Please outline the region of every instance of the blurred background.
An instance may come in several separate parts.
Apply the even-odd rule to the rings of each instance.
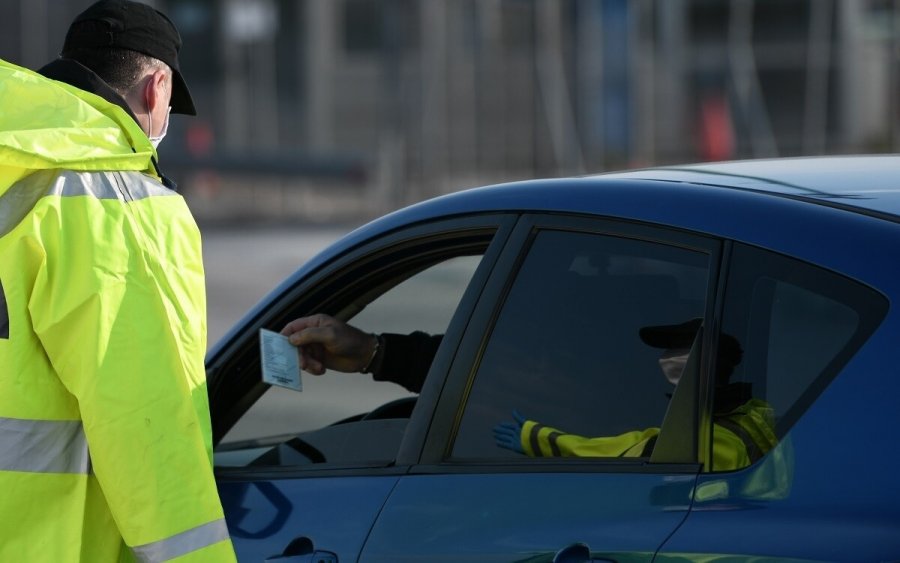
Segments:
[[[631,167],[753,157],[898,151],[898,88],[900,84],[900,0],[145,0],[170,16],[184,37],[180,63],[200,113],[197,118],[174,117],[160,152],[162,166],[179,184],[204,232],[210,284],[211,342],[222,330],[213,315],[233,307],[220,321],[224,325],[311,254],[353,226],[407,204],[467,187],[516,179],[584,174]],[[69,22],[93,0],[0,0],[0,58],[34,69],[58,54]],[[235,261],[257,286],[240,281],[223,291],[224,280],[236,280]],[[249,227],[277,223],[280,229],[251,239]]]
[[[900,34],[900,2],[893,0],[147,0],[172,18],[183,35],[182,68],[201,114],[196,118],[175,117],[160,151],[164,169],[178,181],[200,221],[271,219],[356,222],[431,196],[482,184],[515,179],[591,173],[636,166],[767,156],[896,151],[900,136],[897,119]],[[1,0],[0,58],[35,69],[57,55],[70,20],[91,0]]]

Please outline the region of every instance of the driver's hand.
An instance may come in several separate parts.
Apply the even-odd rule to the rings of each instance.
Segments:
[[[347,373],[361,372],[372,358],[377,345],[376,337],[323,313],[310,316],[299,318],[289,323],[281,330],[281,334],[288,336],[291,343],[298,347],[301,367],[312,375],[322,375],[327,368]]]

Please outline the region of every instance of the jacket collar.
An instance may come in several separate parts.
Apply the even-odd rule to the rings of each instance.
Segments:
[[[122,108],[138,123],[137,118],[123,97],[101,78],[89,68],[72,59],[59,58],[38,69],[38,73],[48,78],[62,82],[99,96],[109,102]],[[156,158],[152,158],[152,162],[163,184],[170,189],[177,190],[177,184],[162,173]]]
[[[72,59],[58,58],[39,69],[37,72],[48,78],[66,83],[70,85],[99,96],[111,103],[120,106],[137,122],[136,117],[123,97],[118,93],[94,72],[80,63]]]

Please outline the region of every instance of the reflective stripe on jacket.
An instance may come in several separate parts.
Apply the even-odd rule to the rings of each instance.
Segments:
[[[771,406],[758,399],[753,399],[728,413],[717,415],[713,427],[713,454],[712,469],[718,471],[734,470],[745,467],[758,460],[777,443],[773,428]],[[586,437],[567,433],[529,420],[524,423],[520,434],[522,448],[527,455],[535,457],[574,456],[589,457],[640,457],[649,454],[644,451],[651,447],[659,433],[659,428],[654,427],[639,431],[633,431],[610,437]]]
[[[120,108],[89,94],[0,60],[0,262],[0,490],[0,561],[41,561],[66,562],[143,561],[226,562],[235,560],[212,473],[211,435],[203,358],[206,350],[205,291],[199,233],[182,197],[162,186],[151,171],[152,146],[137,124]]]

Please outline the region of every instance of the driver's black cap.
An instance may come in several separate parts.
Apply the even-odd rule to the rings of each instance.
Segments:
[[[666,349],[685,349],[690,348],[702,323],[702,318],[696,318],[679,324],[651,326],[644,327],[639,330],[640,339],[651,347]],[[719,357],[732,365],[736,365],[741,362],[743,351],[737,339],[728,334],[720,333],[719,337],[718,352]]]
[[[170,105],[173,113],[196,115],[194,103],[180,70],[178,56],[182,43],[179,33],[170,19],[157,10],[145,4],[128,0],[100,0],[89,7],[75,18],[67,33],[61,56],[66,57],[69,51],[81,48],[119,48],[138,52],[157,59],[167,64],[173,71],[173,87]]]

